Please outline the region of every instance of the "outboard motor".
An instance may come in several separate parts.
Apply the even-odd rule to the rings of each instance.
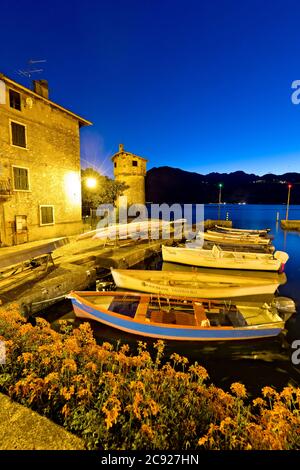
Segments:
[[[273,303],[274,307],[278,310],[278,313],[283,320],[286,321],[295,313],[297,312],[296,307],[296,305],[293,299],[286,297],[280,296],[274,298]]]
[[[289,258],[289,256],[286,252],[280,251],[276,251],[274,254],[274,258],[280,261],[281,263],[281,265],[279,271],[280,273],[284,271],[285,265]]]

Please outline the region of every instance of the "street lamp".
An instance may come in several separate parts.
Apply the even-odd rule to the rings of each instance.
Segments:
[[[287,222],[288,218],[289,210],[290,198],[290,194],[292,186],[292,184],[288,184],[288,193],[287,200],[286,215],[286,219],[285,219]]]
[[[218,208],[218,221],[220,221],[220,211],[221,199],[221,195],[223,184],[224,183],[219,183],[218,188],[219,186],[219,200],[218,205],[219,203]]]
[[[97,182],[96,178],[92,177],[87,177],[85,180],[85,184],[87,188],[92,189],[93,189],[97,186]]]

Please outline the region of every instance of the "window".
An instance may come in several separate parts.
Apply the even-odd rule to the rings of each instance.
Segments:
[[[134,160],[132,162],[132,166],[136,166],[137,167],[138,166],[138,162]]]
[[[43,205],[45,206],[40,206],[40,225],[53,225],[54,223],[54,206],[48,205]]]
[[[24,191],[28,191],[29,189],[29,172],[27,168],[17,167],[13,167],[13,171],[14,189],[17,190]]]
[[[117,163],[115,161],[114,163],[114,167],[116,168],[117,167]]]
[[[21,110],[21,97],[20,93],[17,92],[13,90],[9,90],[9,93],[10,107],[19,110]]]
[[[25,125],[19,124],[15,122],[11,121],[11,141],[12,145],[18,146],[21,147],[26,148],[26,130]]]

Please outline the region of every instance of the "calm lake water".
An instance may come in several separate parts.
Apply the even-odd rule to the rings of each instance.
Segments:
[[[213,382],[226,389],[235,381],[240,381],[246,385],[251,395],[257,395],[264,385],[272,385],[279,389],[289,384],[300,385],[300,367],[292,364],[291,359],[292,350],[291,345],[292,341],[300,338],[300,312],[291,317],[286,324],[287,333],[285,337],[247,341],[190,343],[174,342],[168,342],[166,346],[166,355],[175,351],[186,356],[192,361],[197,361],[206,367]],[[241,228],[270,228],[274,238],[273,243],[278,250],[288,251],[290,258],[286,265],[287,283],[279,287],[279,295],[290,297],[294,299],[297,305],[297,310],[300,303],[300,232],[284,232],[276,220],[277,212],[279,212],[279,220],[285,219],[286,205],[235,205],[227,204],[221,205],[220,218],[225,220],[227,212],[229,219],[233,221],[233,226]],[[119,340],[129,343],[134,350],[137,343],[137,338],[115,330],[95,322],[91,322],[96,337],[99,343],[105,340],[115,343]],[[75,320],[68,303],[50,308],[46,316],[50,321],[59,316],[68,319]],[[206,205],[205,210],[205,219],[218,219],[218,205]],[[159,256],[140,268],[161,269],[163,263]],[[300,219],[300,206],[290,206],[289,219]],[[153,343],[150,339],[148,343],[151,350]]]

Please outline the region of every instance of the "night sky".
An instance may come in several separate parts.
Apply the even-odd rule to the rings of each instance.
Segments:
[[[300,106],[291,103],[291,83],[300,78],[300,2],[288,0],[216,0],[108,0],[72,2],[56,1],[42,2],[28,0],[2,3],[0,13],[0,71],[28,86],[29,80],[18,76],[18,69],[28,70],[28,59],[47,59],[46,64],[36,64],[37,68],[43,67],[45,72],[35,74],[34,78],[48,78],[51,99],[92,121],[95,126],[82,130],[82,165],[96,167],[105,174],[112,174],[111,156],[122,142],[127,150],[149,158],[149,167],[166,165],[202,173],[242,170],[259,174],[270,172],[300,171]]]

